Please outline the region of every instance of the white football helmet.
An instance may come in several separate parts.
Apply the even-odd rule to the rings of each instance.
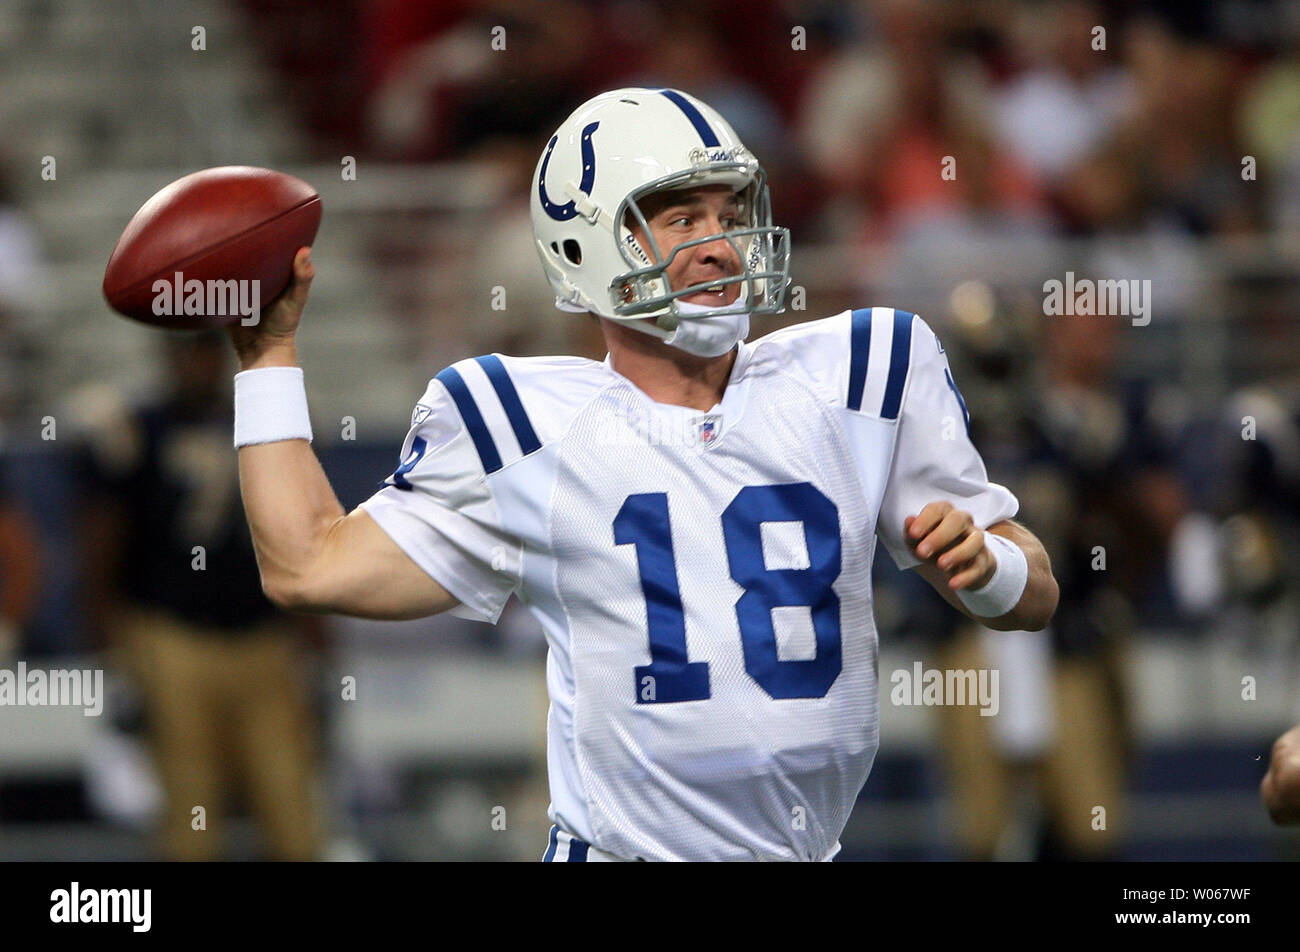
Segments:
[[[707,309],[692,306],[688,315],[678,309],[678,299],[721,284],[740,283],[740,304],[753,315],[781,313],[789,277],[789,231],[772,225],[766,174],[726,121],[714,109],[687,94],[671,89],[623,88],[600,94],[576,109],[551,138],[538,163],[532,182],[531,215],[537,248],[560,310],[595,313],[665,338],[681,321],[735,312],[737,305]],[[689,241],[673,249],[658,249],[638,203],[651,193],[713,184],[729,184],[740,194],[741,227]],[[685,247],[716,241],[721,236],[733,246],[744,270],[739,275],[673,291],[664,272],[672,258]],[[627,224],[636,219],[652,247],[643,249]],[[657,319],[652,326],[638,321],[647,317]]]

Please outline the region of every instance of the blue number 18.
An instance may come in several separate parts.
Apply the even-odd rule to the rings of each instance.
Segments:
[[[747,673],[774,699],[824,697],[842,668],[839,600],[832,587],[841,570],[841,549],[837,506],[809,482],[744,487],[722,513],[721,521],[731,578],[745,590],[735,605]],[[684,619],[672,542],[666,493],[630,494],[613,522],[616,545],[635,544],[642,591],[646,601],[651,663],[633,669],[637,703],[670,703],[710,698],[709,663],[688,661]],[[803,524],[809,564],[805,569],[768,569],[764,562],[760,524],[764,522],[798,522]],[[778,656],[772,609],[790,606],[809,607],[817,646],[815,657],[807,660],[781,660]]]

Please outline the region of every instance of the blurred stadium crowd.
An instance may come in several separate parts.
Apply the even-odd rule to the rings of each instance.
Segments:
[[[1295,135],[1295,9],[1285,2],[1123,3],[983,2],[952,4],[897,0],[866,4],[761,0],[741,6],[721,0],[699,2],[407,3],[356,4],[356,33],[344,44],[328,30],[324,48],[314,49],[292,3],[250,0],[248,8],[283,15],[278,61],[312,125],[323,158],[367,143],[366,153],[408,161],[489,158],[516,152],[530,173],[539,142],[592,90],[670,81],[690,89],[728,115],[781,185],[779,215],[805,240],[895,240],[929,229],[983,226],[997,233],[1090,236],[1160,228],[1194,235],[1227,235],[1295,224],[1300,211]],[[931,173],[946,154],[962,157],[956,188]],[[503,27],[515,53],[504,57],[481,40],[495,26]],[[1256,156],[1264,189],[1242,182],[1241,158]]]
[[[332,219],[329,193],[321,245],[351,224],[369,239],[338,256],[377,338],[315,378],[321,406],[344,408],[378,376],[399,377],[411,398],[446,362],[480,352],[605,354],[590,326],[553,310],[530,242],[527,183],[544,142],[575,105],[606,87],[661,84],[691,91],[727,116],[770,173],[775,221],[792,228],[794,283],[807,298],[787,323],[878,303],[922,313],[944,339],[991,477],[1019,495],[1022,518],[1047,544],[1063,593],[1057,620],[1045,636],[994,636],[966,625],[921,582],[877,558],[882,693],[894,665],[1002,670],[1002,716],[885,709],[881,753],[845,839],[845,858],[1269,858],[1294,853],[1295,840],[1271,829],[1255,792],[1272,738],[1300,718],[1300,7],[1282,0],[1205,2],[701,0],[439,0],[246,0],[200,7],[223,15],[266,76],[260,92],[291,131],[266,153],[280,166],[337,172],[340,156],[356,157],[358,190],[414,172],[493,184],[479,205],[431,224],[447,194],[406,214],[399,199]],[[19,124],[0,151],[0,667],[92,657],[115,673],[106,724],[63,745],[37,732],[0,752],[0,857],[172,855],[531,857],[545,837],[540,634],[516,604],[497,631],[452,619],[398,626],[277,618],[260,596],[238,502],[222,350],[204,338],[153,345],[109,382],[84,377],[53,407],[40,382],[59,362],[48,302],[60,296],[51,260],[97,275],[112,245],[63,253],[41,206],[48,191]],[[345,503],[353,506],[393,467],[408,405],[361,432],[317,444]],[[431,687],[401,670],[470,671],[469,693],[492,707],[508,670],[536,680],[538,696],[504,698],[535,731],[489,737],[474,717],[411,699]],[[1042,283],[1068,275],[1149,281],[1152,318],[1047,316]],[[264,838],[193,848],[191,806],[230,786]],[[381,672],[365,688],[388,698],[384,724],[354,722],[337,685],[360,668]],[[6,15],[11,42],[50,43],[57,15],[35,3]],[[254,160],[207,145],[162,164],[168,172]],[[502,802],[527,832],[502,847],[485,809]],[[82,334],[114,320],[101,302],[85,301]],[[324,292],[308,322],[347,323]],[[112,122],[84,136],[113,155]],[[120,158],[105,171],[149,171],[148,161]],[[416,717],[455,720],[432,738]],[[96,167],[90,154],[59,159],[67,169]],[[43,745],[68,749],[71,761],[38,756]],[[376,645],[397,661],[364,668]],[[494,287],[508,290],[509,308],[488,304]],[[191,567],[198,538],[209,567]],[[78,0],[48,5],[83,15]]]

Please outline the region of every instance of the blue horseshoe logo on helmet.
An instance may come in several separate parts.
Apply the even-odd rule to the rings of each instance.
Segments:
[[[552,219],[563,222],[576,217],[578,213],[573,199],[561,205],[551,201],[546,191],[545,180],[551,154],[558,140],[558,135],[552,137],[543,158],[538,178],[538,196],[543,208]],[[583,130],[581,137],[581,152],[583,171],[579,189],[589,196],[594,183],[595,174],[594,159],[594,148],[591,142],[592,135],[599,125],[599,121],[588,124]]]

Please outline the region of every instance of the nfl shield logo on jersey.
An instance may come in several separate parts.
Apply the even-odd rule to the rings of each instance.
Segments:
[[[695,418],[695,428],[698,441],[703,444],[708,444],[714,442],[720,434],[721,426],[721,414]]]

